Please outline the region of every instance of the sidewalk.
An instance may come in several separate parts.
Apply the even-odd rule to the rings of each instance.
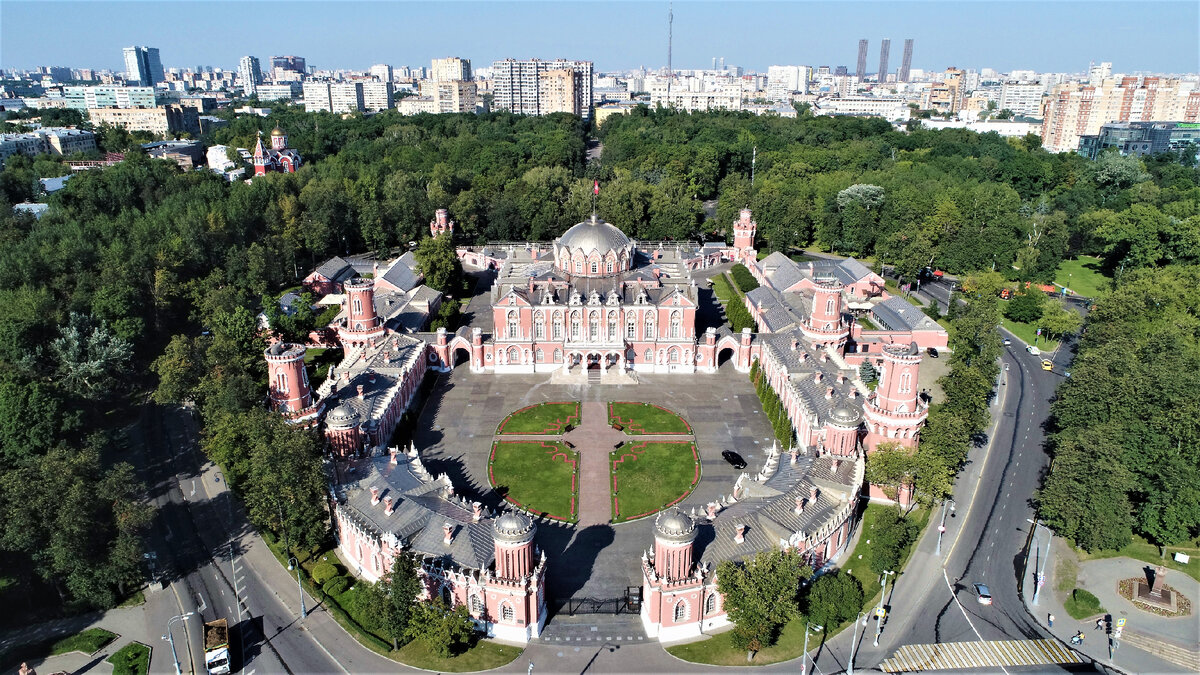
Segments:
[[[1036,606],[1032,604],[1033,590],[1036,580],[1037,552],[1030,555],[1026,567],[1024,600],[1027,608],[1036,620],[1071,648],[1101,663],[1108,664],[1127,672],[1187,673],[1200,671],[1200,616],[1197,603],[1200,598],[1200,584],[1189,576],[1174,570],[1167,570],[1165,582],[1191,599],[1193,612],[1190,616],[1174,618],[1162,617],[1137,608],[1117,592],[1119,580],[1143,576],[1148,563],[1124,557],[1086,561],[1079,564],[1075,586],[1093,593],[1112,620],[1124,618],[1127,622],[1114,659],[1109,658],[1107,634],[1095,629],[1095,617],[1078,620],[1071,618],[1063,605],[1069,591],[1061,593],[1055,590],[1060,561],[1074,559],[1074,555],[1065,542],[1055,538],[1046,567],[1046,578]],[[1070,645],[1069,638],[1078,631],[1085,633],[1084,643],[1079,646]],[[1048,626],[1048,614],[1055,616],[1053,629]]]
[[[6,646],[11,642],[27,643],[66,637],[91,628],[101,628],[117,634],[118,638],[93,655],[74,652],[42,658],[28,658],[25,662],[39,673],[45,674],[63,671],[70,673],[83,672],[103,674],[111,673],[113,666],[104,660],[133,641],[145,643],[152,648],[152,655],[157,652],[158,644],[147,633],[146,604],[118,609],[55,620],[24,629],[9,631],[0,637],[0,645]],[[12,663],[8,669],[0,672],[6,675],[17,673],[21,663]]]

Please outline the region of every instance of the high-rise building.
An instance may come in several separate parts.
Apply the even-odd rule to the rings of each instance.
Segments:
[[[878,82],[883,83],[887,81],[888,71],[888,66],[890,54],[890,38],[884,38],[881,43],[881,47],[879,67],[877,78]]]
[[[1043,147],[1052,152],[1074,151],[1079,147],[1080,137],[1099,135],[1102,125],[1112,122],[1180,121],[1190,123],[1200,122],[1200,91],[1195,90],[1192,82],[1148,76],[1140,77],[1107,78],[1097,88],[1088,84],[1073,83],[1054,86],[1047,103],[1042,130]]]
[[[807,84],[810,70],[809,66],[782,66],[774,65],[768,67],[767,84],[767,98],[772,101],[784,102],[791,100],[791,96],[794,92],[807,93]]]
[[[257,92],[257,87],[263,83],[263,79],[259,59],[253,56],[244,56],[239,60],[238,73],[239,79],[242,85],[244,93],[248,96],[254,96]]]
[[[910,76],[911,62],[914,39],[905,39],[901,67],[898,73],[897,82],[909,82]]]
[[[154,87],[146,86],[129,87],[117,85],[98,85],[96,86],[67,86],[63,88],[63,97],[66,102],[66,107],[79,110],[103,108],[152,108],[157,105]]]
[[[313,112],[332,111],[330,96],[330,83],[326,81],[319,82],[305,82],[302,88],[305,107],[306,112]]]
[[[452,81],[435,81],[432,87],[432,95],[434,112],[445,113],[472,113],[476,111],[477,103],[477,84],[472,81],[454,80]]]
[[[1106,78],[1112,77],[1112,62],[1102,62],[1099,64],[1091,64],[1089,68],[1089,75],[1088,80],[1090,85],[1095,86],[1100,86]]]
[[[467,81],[472,80],[471,60],[454,57],[449,57],[440,59],[433,59],[431,63],[431,70],[430,79],[440,82],[454,81],[458,80]]]
[[[127,78],[131,84],[145,86],[153,86],[166,80],[161,62],[158,48],[139,46],[131,46],[123,49]]]
[[[494,62],[492,68],[493,109],[529,115],[542,115],[561,111],[560,100],[556,98],[552,107],[549,101],[544,106],[541,100],[543,90],[542,75],[550,71],[570,70],[573,81],[571,89],[574,100],[569,111],[586,119],[590,117],[591,111],[594,74],[592,61],[565,60],[543,61],[539,59],[519,60],[508,59]],[[547,84],[548,90],[556,93],[560,90],[553,84]],[[563,77],[559,72],[548,77],[552,79]]]
[[[394,85],[391,80],[385,81],[365,81],[361,83],[363,107],[367,110],[377,111],[390,109],[393,105]]]
[[[860,39],[858,43],[858,51],[856,75],[860,82],[865,78],[868,48],[868,39]]]
[[[998,106],[1000,110],[1008,109],[1018,116],[1031,117],[1041,117],[1041,104],[1045,89],[1044,85],[1037,83],[1008,82],[1002,84]]]
[[[564,68],[544,71],[538,77],[540,114],[549,114],[557,112],[564,112],[578,114],[578,109],[576,105],[576,88],[577,78],[572,70]]]
[[[385,64],[377,64],[372,66],[369,70],[370,75],[383,82],[389,83],[393,82],[393,69],[391,65]]]
[[[271,56],[271,67],[273,72],[277,69],[296,73],[302,76],[306,73],[306,65],[304,57],[288,55],[286,56]]]

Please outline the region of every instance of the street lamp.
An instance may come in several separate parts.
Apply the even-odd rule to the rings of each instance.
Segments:
[[[811,630],[822,631],[824,626],[810,623],[806,623],[804,650],[802,653],[801,670],[801,675],[805,675],[806,671],[809,635]]]
[[[163,635],[163,639],[169,642],[171,649],[174,665],[176,675],[181,675],[181,670],[173,640],[173,636],[171,632],[171,624],[177,621],[185,621],[196,613],[194,612],[189,612],[185,614],[175,616],[169,619],[166,625],[167,633]]]
[[[1037,531],[1040,526],[1048,532],[1045,553],[1040,561],[1037,576],[1037,580],[1032,600],[1032,604],[1037,605],[1040,594],[1040,590],[1045,582],[1045,564],[1050,552],[1050,545],[1052,541],[1053,531],[1048,527],[1041,523],[1040,519],[1036,521],[1027,518],[1027,522],[1031,523],[1035,525],[1035,541],[1037,536]]]
[[[886,583],[888,575],[894,575],[896,571],[892,570],[883,572],[881,576],[881,595],[879,604],[876,610],[876,631],[873,645],[877,647],[879,644],[879,639],[881,631],[881,627],[882,617],[884,613],[884,599],[886,595]]]
[[[301,583],[300,568],[298,561],[294,556],[289,559],[288,571],[295,570],[300,600],[301,612],[301,619],[306,618],[306,608],[304,599],[304,595]]]
[[[855,619],[851,648],[846,671],[846,675],[853,675],[854,658],[858,641],[857,630],[860,618],[862,619],[862,623],[865,629],[866,624],[869,619],[868,615],[860,611]]]
[[[952,513],[955,509],[955,503],[953,499],[948,499],[943,502],[943,506],[941,518],[941,522],[938,528],[938,533],[937,546],[935,555],[940,556],[941,552],[942,537],[946,529],[945,525],[947,504],[949,504],[949,508]]]

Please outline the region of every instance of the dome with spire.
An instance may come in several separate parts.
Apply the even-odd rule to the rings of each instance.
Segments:
[[[273,137],[282,137],[287,135],[278,125],[271,131],[270,135]]]

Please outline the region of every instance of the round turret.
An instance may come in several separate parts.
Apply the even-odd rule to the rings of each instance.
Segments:
[[[510,511],[496,519],[493,526],[494,539],[498,542],[509,544],[523,544],[532,540],[536,532],[536,526],[532,519],[522,513]]]
[[[694,521],[686,514],[676,507],[672,507],[663,511],[656,517],[654,529],[656,539],[672,543],[682,544],[693,542],[697,534]]]
[[[829,414],[830,421],[840,426],[847,427],[856,427],[862,422],[862,412],[843,404],[833,409]]]
[[[329,428],[334,430],[351,428],[357,425],[359,418],[358,413],[352,408],[346,404],[342,404],[333,409],[326,418],[326,422]]]

